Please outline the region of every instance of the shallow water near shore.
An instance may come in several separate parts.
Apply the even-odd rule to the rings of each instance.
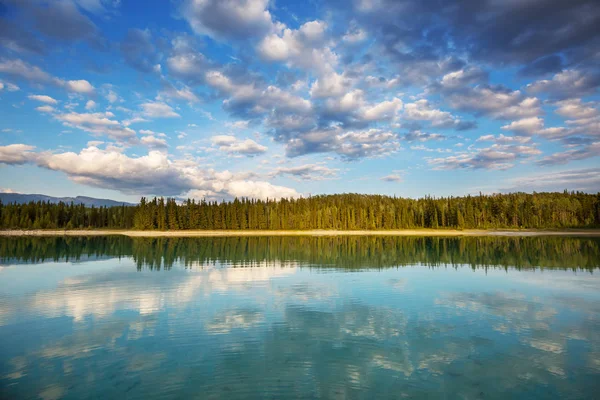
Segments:
[[[480,237],[448,238],[422,237],[245,237],[196,238],[136,238],[111,236],[103,237],[0,237],[0,398],[225,398],[467,398],[471,399],[542,398],[595,398],[600,379],[600,239],[567,237]]]

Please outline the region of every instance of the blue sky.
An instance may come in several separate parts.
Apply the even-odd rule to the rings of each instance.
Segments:
[[[84,195],[134,201],[145,195],[222,199],[237,197],[273,198],[345,192],[376,193],[411,197],[457,195],[513,191],[579,190],[600,191],[600,97],[600,6],[596,1],[560,2],[548,0],[494,1],[461,0],[440,5],[432,0],[283,1],[247,0],[118,1],[112,0],[7,0],[0,5],[0,186],[1,190],[62,196]]]

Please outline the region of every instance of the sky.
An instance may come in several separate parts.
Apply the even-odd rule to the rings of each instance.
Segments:
[[[135,202],[143,195],[216,200],[244,197],[268,199],[338,193],[370,193],[408,197],[461,195],[487,193],[577,190],[595,193],[600,191],[600,3],[594,0],[461,0],[442,2],[431,0],[304,0],[182,0],[160,1],[108,0],[5,0],[0,3],[0,191],[65,196],[83,195]]]

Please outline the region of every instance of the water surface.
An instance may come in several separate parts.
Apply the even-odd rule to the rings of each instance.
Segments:
[[[52,238],[0,238],[0,398],[220,398],[462,398],[477,399],[536,398],[595,398],[600,388],[600,240],[591,238],[506,238],[318,237],[128,238],[124,237]]]

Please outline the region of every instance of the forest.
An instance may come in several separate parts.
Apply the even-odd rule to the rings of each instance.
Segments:
[[[33,202],[26,204],[0,204],[0,229],[125,229],[148,230],[300,230],[319,229],[342,230],[384,230],[429,228],[480,229],[513,228],[547,229],[600,227],[600,195],[566,191],[551,193],[519,193],[450,197],[427,197],[416,199],[378,195],[351,194],[323,195],[293,199],[270,200],[238,199],[220,202],[200,200],[178,201],[172,198],[141,198],[140,203],[134,206],[90,207],[68,203]]]
[[[169,269],[176,265],[194,268],[199,266],[224,265],[235,267],[250,267],[270,265],[281,267],[305,266],[310,268],[377,269],[423,264],[432,267],[462,266],[468,265],[473,268],[560,269],[595,271],[600,267],[600,238],[545,237],[470,237],[454,238],[438,237],[338,236],[317,237],[307,236],[245,236],[182,238],[178,237],[140,238],[131,238],[119,235],[106,236],[46,237],[18,236],[14,237],[0,237],[0,262],[5,264],[24,263],[37,263],[46,261],[65,262],[82,262],[99,259],[132,257],[138,269]]]

